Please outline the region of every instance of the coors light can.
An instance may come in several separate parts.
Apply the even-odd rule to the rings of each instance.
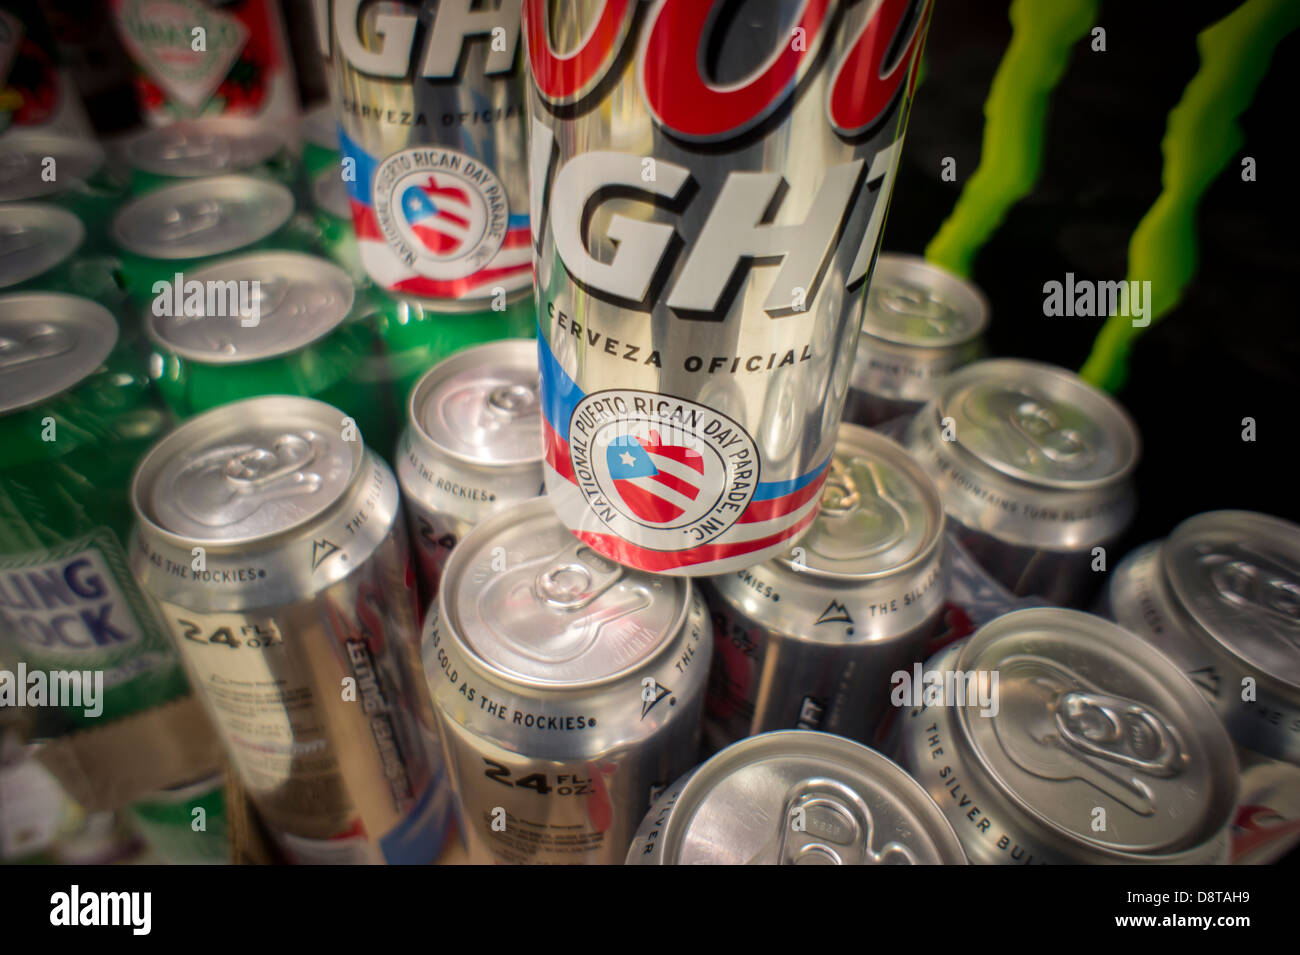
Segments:
[[[536,253],[548,491],[563,522],[596,551],[636,569],[678,575],[718,574],[761,562],[785,549],[814,520],[844,401],[866,286],[885,216],[929,15],[930,2],[831,3],[782,0],[745,6],[698,0],[571,2],[524,1],[523,33],[532,74],[530,136],[531,217]]]

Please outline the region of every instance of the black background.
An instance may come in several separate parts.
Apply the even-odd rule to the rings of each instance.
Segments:
[[[1120,551],[1164,535],[1184,517],[1209,509],[1244,508],[1297,520],[1296,488],[1289,471],[1294,453],[1295,369],[1300,359],[1297,226],[1292,146],[1300,46],[1300,31],[1282,40],[1251,106],[1240,118],[1246,144],[1205,194],[1198,219],[1199,267],[1180,304],[1137,339],[1126,387],[1118,394],[1143,433],[1143,457],[1137,473],[1140,511]],[[1096,25],[1106,30],[1106,52],[1093,52],[1087,37],[1077,43],[1049,108],[1041,177],[1033,192],[1013,208],[976,260],[972,276],[992,302],[989,353],[1042,360],[1076,370],[1084,363],[1102,319],[1043,316],[1043,284],[1073,271],[1077,279],[1118,280],[1126,276],[1128,242],[1136,225],[1159,194],[1166,118],[1200,65],[1195,34],[1238,7],[1230,2],[1175,3],[1114,1],[1102,4]],[[980,158],[984,99],[1011,35],[1007,2],[937,2],[926,48],[925,74],[918,87],[882,248],[920,254],[949,213]],[[941,162],[948,155],[956,160],[957,182],[941,181]],[[1255,157],[1257,182],[1241,181],[1242,157]],[[1256,442],[1243,442],[1241,420],[1248,415],[1256,420]]]

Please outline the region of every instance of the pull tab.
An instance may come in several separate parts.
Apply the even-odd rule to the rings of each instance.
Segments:
[[[941,337],[951,333],[955,326],[955,313],[949,306],[934,297],[924,288],[905,284],[896,284],[882,287],[877,295],[877,303],[883,308],[896,314],[911,318],[920,318]]]
[[[0,370],[9,370],[25,364],[51,359],[74,349],[76,345],[76,339],[65,330],[49,324],[42,323],[31,330],[24,339],[13,338],[0,334]]]
[[[1082,437],[1077,431],[1062,426],[1058,413],[1048,404],[1042,403],[1031,397],[1021,395],[1008,415],[1013,428],[1035,448],[1055,463],[1077,467],[1086,464],[1091,456]]]
[[[182,240],[216,228],[222,220],[222,204],[216,201],[209,199],[174,206],[165,213],[159,232],[160,238],[169,242]]]
[[[1295,579],[1289,579],[1281,569],[1266,568],[1247,561],[1220,558],[1220,562],[1212,567],[1209,574],[1211,583],[1223,600],[1248,612],[1269,618],[1293,630],[1300,629],[1300,586]]]
[[[242,490],[250,490],[267,484],[307,466],[315,459],[316,454],[310,442],[299,434],[285,434],[275,439],[270,449],[260,448],[247,449],[236,453],[228,461],[225,468],[225,477]]]
[[[496,388],[489,395],[487,401],[488,409],[493,413],[509,419],[518,418],[537,404],[536,390],[520,384],[511,384]]]
[[[1185,759],[1179,741],[1159,714],[1137,702],[1093,692],[1073,691],[1061,695],[1056,710],[1056,724],[1062,741],[1089,755],[1158,777],[1170,777],[1179,772]]]
[[[842,516],[855,511],[861,501],[861,496],[848,467],[837,457],[832,457],[822,496],[822,513],[831,516]]]
[[[583,609],[622,578],[623,570],[620,566],[608,561],[576,539],[561,551],[535,579],[534,592],[538,599],[549,606],[566,611],[574,611]]]
[[[229,140],[224,137],[203,133],[189,134],[182,132],[169,131],[164,137],[159,147],[159,154],[162,159],[170,161],[203,158],[210,156],[216,156],[222,166],[228,163],[232,152]]]
[[[819,778],[806,780],[794,786],[787,797],[784,812],[780,820],[781,832],[777,852],[778,865],[846,865],[917,864],[918,860],[910,849],[900,843],[891,841],[878,852],[874,849],[874,818],[858,792],[835,780]]]

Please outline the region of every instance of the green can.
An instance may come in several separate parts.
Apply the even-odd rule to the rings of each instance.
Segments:
[[[49,133],[21,130],[8,132],[0,138],[0,203],[40,200],[52,203],[78,216],[86,229],[87,241],[97,249],[106,239],[108,222],[123,193],[121,184],[112,177],[105,162],[105,152],[93,141]]]
[[[223,776],[217,775],[155,793],[129,806],[129,813],[146,844],[162,862],[174,865],[227,864],[231,861],[226,813]]]
[[[254,177],[232,175],[203,178],[160,188],[125,203],[112,221],[112,235],[120,250],[123,286],[138,305],[146,306],[169,286],[177,272],[190,272],[230,253],[269,248],[303,249],[311,245],[310,226],[294,220],[295,204],[291,191],[281,184]]]
[[[83,706],[33,706],[34,736],[45,738],[146,710],[188,694],[188,684],[178,656],[128,569],[124,549],[131,522],[127,493],[134,465],[168,425],[135,352],[120,343],[116,321],[107,309],[91,300],[61,293],[34,292],[0,295],[0,512],[0,660],[31,672],[78,671],[103,684],[98,715]]]
[[[383,385],[383,348],[374,315],[359,305],[351,279],[338,267],[319,256],[273,250],[228,257],[191,272],[176,274],[170,286],[183,294],[156,298],[145,315],[145,331],[153,346],[149,369],[165,402],[178,416],[188,417],[228,403],[255,396],[281,394],[316,398],[340,409],[355,423],[366,443],[385,448],[396,432],[396,411]]]
[[[299,125],[299,137],[301,144],[301,161],[306,181],[311,184],[324,169],[333,169],[337,175],[341,161],[338,137],[338,128],[332,105],[326,102],[305,113]]]
[[[347,272],[358,289],[371,288],[372,283],[362,263],[353,225],[348,196],[338,168],[336,164],[320,170],[311,184],[310,191],[319,250]]]
[[[115,279],[116,259],[103,255],[87,254],[85,226],[75,214],[49,203],[10,203],[0,209],[0,290],[6,293],[31,290],[68,290],[111,307],[119,305],[120,291]]]
[[[288,146],[288,134],[270,123],[246,117],[229,116],[194,119],[146,129],[128,138],[122,145],[123,158],[130,169],[130,187],[133,194],[140,195],[159,187],[204,177],[238,174],[260,177],[289,186],[293,183],[296,167]]]

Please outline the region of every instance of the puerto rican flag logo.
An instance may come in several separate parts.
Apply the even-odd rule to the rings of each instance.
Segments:
[[[512,212],[505,187],[493,170],[467,154],[429,144],[401,150],[382,159],[371,156],[340,129],[340,146],[344,157],[355,163],[355,177],[345,180],[362,265],[375,284],[395,294],[453,301],[483,308],[501,288],[509,297],[531,288],[533,271],[531,237],[527,211]]]
[[[671,524],[694,507],[701,493],[705,475],[704,456],[699,452],[686,446],[662,443],[659,431],[651,429],[647,438],[623,435],[610,442],[607,452],[607,462],[612,483],[629,511],[646,524],[657,525]]]

